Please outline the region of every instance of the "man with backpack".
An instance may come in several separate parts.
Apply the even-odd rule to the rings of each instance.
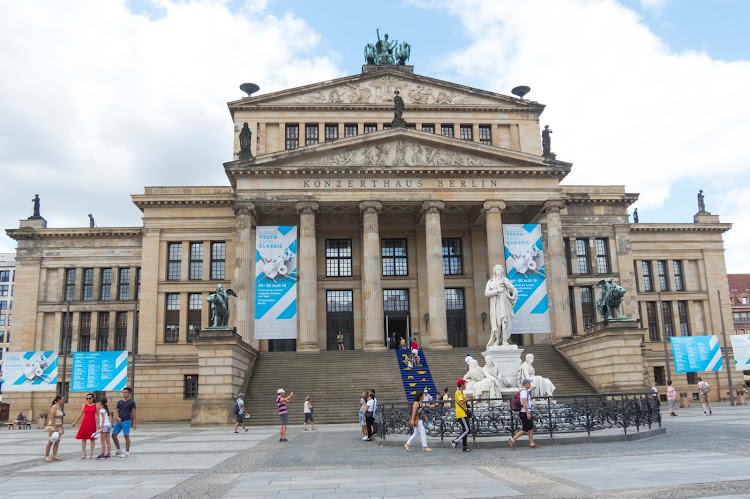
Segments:
[[[245,406],[243,398],[245,393],[239,393],[235,404],[233,413],[235,414],[236,420],[234,430],[234,434],[238,433],[238,428],[240,424],[246,433],[248,430],[245,426]]]
[[[532,398],[530,394],[531,388],[531,379],[523,379],[522,384],[523,388],[516,394],[511,402],[511,409],[518,412],[523,427],[508,441],[511,448],[515,450],[516,440],[527,433],[529,437],[529,448],[535,449],[540,447],[533,442],[533,421],[531,409],[532,407]]]
[[[698,384],[700,396],[702,403],[704,414],[706,416],[706,409],[708,409],[708,414],[712,416],[712,410],[709,399],[710,388],[709,384],[700,377],[698,377]]]

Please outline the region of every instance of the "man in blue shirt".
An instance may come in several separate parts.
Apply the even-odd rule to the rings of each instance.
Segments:
[[[130,440],[129,434],[131,427],[134,431],[136,428],[136,403],[131,399],[132,389],[129,387],[124,387],[122,393],[122,400],[118,401],[115,411],[114,416],[115,423],[112,432],[112,438],[116,448],[116,455],[122,458],[129,458]],[[120,450],[120,444],[117,437],[121,430],[124,435],[126,448],[124,452]]]

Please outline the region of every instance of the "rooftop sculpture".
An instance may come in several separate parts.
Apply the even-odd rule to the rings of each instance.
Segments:
[[[374,45],[369,43],[365,46],[364,53],[365,62],[369,65],[404,65],[410,56],[410,46],[406,41],[399,45],[397,41],[390,41],[387,32],[381,40],[378,28],[376,32],[378,40]]]

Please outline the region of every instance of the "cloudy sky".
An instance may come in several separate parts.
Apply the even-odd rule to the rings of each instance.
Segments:
[[[750,57],[745,50],[750,39],[744,24],[750,16],[750,2],[743,0],[550,0],[382,1],[378,2],[262,0],[235,1],[105,0],[32,1],[0,0],[0,177],[0,228],[12,228],[31,214],[33,194],[40,193],[42,213],[51,227],[88,226],[87,213],[93,213],[99,226],[139,226],[141,214],[128,197],[149,185],[228,185],[221,163],[231,158],[232,125],[225,103],[243,96],[237,85],[250,80],[267,92],[360,72],[363,45],[374,40],[376,28],[412,45],[412,62],[417,73],[503,93],[522,83],[533,88],[529,98],[548,105],[542,120],[554,130],[552,150],[575,167],[565,183],[624,184],[629,191],[642,194],[637,204],[642,222],[690,222],[697,209],[696,192],[704,188],[707,208],[735,226],[725,237],[730,272],[750,272],[744,248],[750,245],[750,211],[743,206],[750,193]],[[14,241],[0,234],[0,252],[14,249]]]

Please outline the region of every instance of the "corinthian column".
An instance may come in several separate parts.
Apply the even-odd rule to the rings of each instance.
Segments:
[[[253,203],[245,201],[237,201],[233,206],[237,221],[236,261],[233,288],[237,292],[236,321],[236,327],[238,333],[246,343],[251,343],[254,338],[254,294],[255,272],[254,260],[255,246],[255,207]]]
[[[299,320],[300,328],[297,347],[298,351],[320,351],[317,332],[317,275],[316,252],[315,216],[319,206],[317,202],[297,202],[296,207],[300,220],[298,278],[299,292]]]
[[[483,209],[485,213],[485,218],[487,238],[488,274],[493,275],[493,267],[499,264],[505,266],[504,240],[503,236],[502,215],[502,210],[506,209],[506,204],[500,200],[489,200],[484,202]]]
[[[451,348],[447,340],[447,328],[444,283],[442,249],[442,238],[440,214],[445,207],[444,203],[440,201],[425,201],[422,207],[425,217],[426,241],[428,301],[430,344],[431,348]]]
[[[566,264],[564,248],[564,242],[560,211],[565,205],[563,201],[547,201],[544,206],[547,224],[547,252],[549,257],[547,274],[548,296],[551,307],[552,323],[551,327],[553,338],[560,339],[571,335],[572,333]]]
[[[381,280],[381,255],[379,229],[379,214],[383,205],[377,201],[365,201],[360,203],[359,207],[363,217],[363,245],[362,284],[364,304],[364,350],[384,350],[383,307]]]

